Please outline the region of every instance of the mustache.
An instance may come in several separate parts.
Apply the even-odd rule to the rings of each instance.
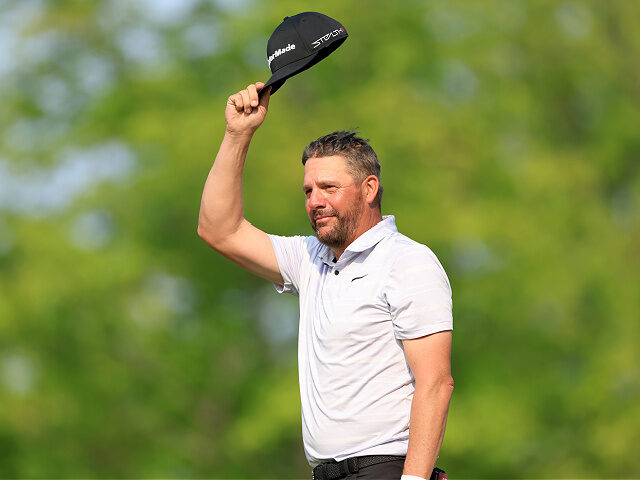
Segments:
[[[317,217],[324,216],[334,216],[339,217],[338,212],[334,210],[330,210],[324,209],[326,210],[317,210],[313,212],[312,217],[315,221]]]

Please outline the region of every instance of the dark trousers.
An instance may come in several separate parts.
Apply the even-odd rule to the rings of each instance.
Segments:
[[[360,469],[356,474],[352,474],[344,478],[348,480],[400,480],[404,465],[404,459],[392,461],[369,466]]]

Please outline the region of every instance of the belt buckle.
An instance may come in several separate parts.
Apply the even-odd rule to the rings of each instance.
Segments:
[[[340,474],[340,478],[344,478],[350,475],[355,474],[359,471],[358,463],[356,457],[351,457],[341,461],[338,463]]]

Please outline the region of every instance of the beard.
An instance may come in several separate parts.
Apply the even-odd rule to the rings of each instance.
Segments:
[[[318,240],[325,245],[331,248],[337,248],[346,247],[355,236],[361,213],[356,202],[350,208],[341,215],[336,210],[330,209],[325,209],[314,211],[311,220],[311,226],[315,232]],[[323,227],[318,227],[315,219],[320,216],[328,216],[333,216],[335,219],[333,227],[325,227],[323,234],[318,230]]]

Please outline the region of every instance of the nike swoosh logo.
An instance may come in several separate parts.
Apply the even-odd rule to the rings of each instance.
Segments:
[[[363,278],[369,274],[366,274],[358,277],[356,277],[351,280],[352,282],[359,279]]]

